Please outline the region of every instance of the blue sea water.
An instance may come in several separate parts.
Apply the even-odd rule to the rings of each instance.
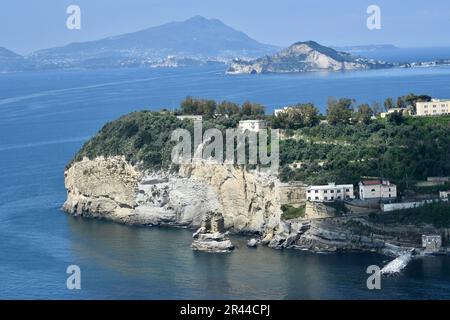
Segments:
[[[183,229],[129,227],[107,222],[70,217],[59,210],[66,197],[63,178],[64,167],[81,145],[107,122],[131,111],[144,109],[175,108],[181,99],[188,95],[241,102],[248,100],[263,103],[271,110],[275,107],[297,102],[313,102],[323,109],[328,96],[356,98],[360,102],[382,101],[385,97],[402,95],[411,92],[429,94],[436,97],[450,97],[450,68],[400,69],[345,73],[324,73],[297,75],[225,76],[221,66],[195,68],[46,71],[0,75],[0,298],[79,299],[232,299],[450,299],[450,259],[446,257],[414,259],[400,275],[382,278],[382,290],[369,291],[366,286],[366,269],[370,264],[384,265],[389,258],[374,254],[335,254],[323,255],[291,250],[278,251],[263,247],[252,249],[245,247],[245,239],[238,237],[232,238],[238,247],[232,254],[207,254],[190,251],[191,231]],[[66,267],[74,264],[81,267],[81,290],[67,290],[66,285]]]

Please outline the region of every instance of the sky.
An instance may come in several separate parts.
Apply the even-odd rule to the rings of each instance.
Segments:
[[[425,1],[421,0],[347,0],[343,1],[327,0],[188,0],[2,0],[0,4],[0,45],[24,55],[38,49],[65,45],[72,42],[87,41],[139,30],[176,20],[181,21],[196,15],[219,19],[228,25],[247,34],[260,42],[283,46],[287,46],[298,41],[314,40],[322,44],[336,46],[378,44],[393,44],[400,47],[419,47],[450,46],[450,1],[446,0]],[[67,7],[74,4],[81,8],[81,30],[70,30],[66,28]],[[378,5],[381,11],[381,30],[369,30],[365,24],[369,15],[366,11],[369,5]]]

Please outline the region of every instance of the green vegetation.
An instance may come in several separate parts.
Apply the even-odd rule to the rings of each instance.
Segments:
[[[96,136],[89,140],[75,156],[74,160],[79,160],[85,156],[92,158],[102,155],[124,155],[131,163],[140,164],[145,168],[169,168],[171,151],[175,143],[170,141],[171,132],[178,127],[193,131],[193,123],[189,120],[178,120],[175,114],[203,114],[203,131],[213,127],[223,131],[228,128],[235,128],[241,119],[267,118],[273,128],[284,128],[287,137],[280,142],[280,180],[285,181],[301,180],[309,184],[323,184],[329,182],[357,184],[362,177],[387,177],[397,184],[401,192],[406,189],[412,189],[415,183],[430,176],[450,176],[450,116],[432,117],[411,117],[393,113],[386,118],[371,119],[371,115],[381,108],[376,104],[362,104],[355,108],[353,99],[329,99],[326,117],[329,123],[318,123],[322,117],[313,104],[299,104],[275,117],[264,116],[264,106],[248,102],[241,105],[226,101],[218,103],[212,100],[198,99],[187,97],[175,113],[142,111],[129,114],[105,125]],[[400,99],[408,103],[429,97],[410,94]],[[289,166],[294,162],[297,166]]]
[[[306,104],[298,104],[290,107],[282,112],[272,119],[272,128],[286,129],[293,130],[299,129],[305,127],[310,127],[318,124],[320,120],[319,119],[319,111],[313,104],[310,103]]]
[[[450,228],[450,206],[449,202],[442,202],[433,203],[427,204],[420,207],[395,211],[391,212],[391,214],[379,214],[371,218],[374,222],[387,223],[401,223],[418,225],[423,224],[430,224],[438,228]]]
[[[265,111],[265,107],[259,104],[246,101],[241,105],[227,101],[217,102],[213,100],[199,99],[188,96],[180,103],[180,108],[177,112],[177,114],[190,115],[202,115],[207,118],[213,118],[222,117],[233,118],[238,120],[245,119],[259,119],[264,117]]]
[[[291,205],[282,205],[281,208],[283,212],[282,215],[282,219],[286,220],[293,219],[297,218],[304,217],[305,213],[306,205],[301,206],[299,207],[295,207]]]
[[[85,157],[92,159],[102,155],[107,156],[124,155],[128,161],[134,164],[142,163],[144,168],[153,168],[158,169],[169,166],[171,151],[174,145],[170,140],[171,132],[178,128],[184,128],[192,131],[192,124],[188,121],[182,121],[178,119],[173,115],[166,113],[159,113],[147,111],[133,112],[107,124],[91,139],[87,142],[75,156],[74,161],[78,161]]]
[[[416,181],[423,180],[430,176],[450,176],[450,117],[431,118],[420,118],[402,117],[402,121],[393,121],[382,119],[373,120],[369,124],[357,123],[342,123],[337,125],[323,124],[308,128],[303,128],[296,131],[296,135],[280,142],[280,161],[282,166],[280,176],[283,181],[300,180],[310,184],[319,184],[333,181],[337,183],[351,183],[355,184],[364,176],[388,177],[399,185],[400,190],[413,186]],[[301,164],[300,168],[291,169],[288,165],[295,162]]]

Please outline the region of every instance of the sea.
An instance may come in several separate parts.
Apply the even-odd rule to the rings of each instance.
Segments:
[[[224,74],[225,66],[147,69],[56,70],[0,74],[0,299],[450,299],[450,257],[430,257],[413,259],[400,274],[381,277],[381,289],[369,290],[367,284],[369,266],[385,266],[392,258],[376,254],[362,253],[319,254],[297,250],[276,250],[265,247],[247,248],[245,236],[231,236],[237,248],[230,254],[218,254],[195,252],[190,249],[192,230],[176,228],[146,227],[131,227],[103,221],[72,217],[60,211],[67,194],[64,185],[64,168],[80,147],[106,123],[134,110],[176,109],[183,98],[190,96],[220,100],[225,99],[240,103],[248,100],[266,105],[268,114],[278,107],[301,102],[312,102],[323,111],[329,96],[355,98],[358,103],[382,102],[388,96],[397,97],[411,92],[450,99],[450,66],[425,68],[397,69],[332,73],[251,75],[232,76]],[[80,290],[68,285],[68,266],[78,266],[80,271]]]

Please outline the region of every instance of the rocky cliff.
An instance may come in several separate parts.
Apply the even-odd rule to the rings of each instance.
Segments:
[[[240,232],[248,232],[264,234],[268,229],[274,229],[279,224],[281,215],[280,200],[276,187],[277,180],[260,172],[251,172],[232,166],[210,164],[182,165],[178,173],[156,172],[142,172],[130,164],[122,157],[115,157],[98,157],[92,160],[87,158],[73,163],[65,172],[65,184],[68,191],[67,199],[64,205],[64,210],[72,214],[89,217],[103,218],[127,224],[152,225],[171,225],[193,227],[199,227],[205,215],[211,212],[217,212],[223,216],[225,227]]]
[[[324,71],[359,70],[393,67],[390,64],[371,59],[354,56],[348,53],[337,51],[331,48],[323,46],[313,41],[299,42],[271,56],[266,56],[255,60],[247,61],[238,60],[233,62],[227,71],[228,74],[244,74],[267,73],[290,73],[301,72]]]
[[[280,183],[276,178],[257,171],[249,171],[234,166],[213,164],[203,162],[192,165],[182,165],[176,173],[161,171],[142,171],[129,163],[121,156],[100,157],[92,159],[84,158],[71,164],[65,173],[65,184],[68,192],[64,210],[74,215],[106,219],[125,224],[150,226],[165,225],[198,228],[206,218],[212,215],[222,217],[224,229],[242,233],[258,234],[262,243],[274,248],[295,248],[316,251],[341,251],[356,250],[384,252],[388,248],[409,248],[420,247],[422,233],[438,234],[444,232],[431,226],[416,226],[412,225],[375,223],[366,216],[356,215],[336,216],[331,213],[323,214],[315,204],[309,203],[313,207],[308,215],[302,218],[285,221],[281,219]],[[446,235],[443,239],[448,242],[448,229]]]

